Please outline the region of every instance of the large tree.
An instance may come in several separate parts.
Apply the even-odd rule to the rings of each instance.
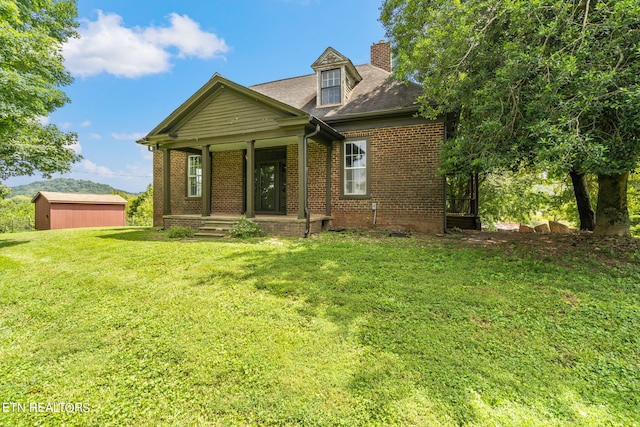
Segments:
[[[559,173],[571,173],[577,186],[585,173],[597,173],[599,185],[595,233],[625,235],[629,233],[629,220],[626,202],[627,174],[637,166],[640,149],[640,3],[636,0],[467,0],[386,0],[382,7],[381,19],[394,46],[398,75],[422,83],[424,89],[423,112],[428,118],[455,111],[458,123],[454,135],[443,144],[443,169],[448,172],[483,172],[504,168],[509,169],[532,168]]]
[[[56,172],[68,171],[72,163],[79,159],[72,146],[78,141],[74,133],[62,131],[54,125],[46,124],[49,114],[69,101],[66,95],[60,88],[71,83],[72,79],[64,67],[61,51],[64,42],[75,34],[77,12],[75,0],[0,0],[0,181],[12,176],[31,175],[38,171],[47,177]],[[7,189],[0,184],[0,198]]]

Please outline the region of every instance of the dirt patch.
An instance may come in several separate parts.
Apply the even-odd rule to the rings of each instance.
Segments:
[[[465,230],[442,235],[442,239],[453,242],[457,242],[486,247],[500,248],[506,252],[513,252],[525,250],[531,254],[536,254],[542,257],[556,257],[590,255],[609,264],[634,261],[640,263],[640,239],[636,238],[594,236],[591,232],[578,232],[570,234],[540,234],[520,233],[512,231],[497,231],[493,232]]]

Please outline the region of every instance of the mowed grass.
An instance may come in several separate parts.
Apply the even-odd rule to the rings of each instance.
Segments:
[[[216,426],[516,426],[640,426],[640,254],[622,254],[618,260],[604,254],[549,256],[520,245],[499,245],[489,248],[457,243],[450,238],[404,239],[328,233],[305,240],[268,238],[246,241],[174,241],[161,232],[132,228],[52,231],[0,235],[0,425],[138,426],[181,425]]]

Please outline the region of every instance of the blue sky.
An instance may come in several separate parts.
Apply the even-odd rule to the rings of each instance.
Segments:
[[[64,48],[66,64],[76,81],[64,89],[72,102],[42,120],[78,134],[79,143],[76,149],[85,159],[73,166],[72,172],[60,176],[105,183],[126,191],[141,192],[151,182],[152,154],[134,142],[151,130],[217,72],[243,86],[312,73],[310,66],[327,47],[331,46],[358,64],[368,63],[370,45],[384,38],[384,30],[378,19],[381,0],[156,0],[152,2],[125,0],[78,0],[79,38],[70,41]],[[4,184],[14,186],[40,180],[40,176],[10,178]]]

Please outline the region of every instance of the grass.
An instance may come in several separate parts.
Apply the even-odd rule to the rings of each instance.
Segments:
[[[604,255],[546,257],[522,245],[488,248],[459,244],[447,238],[399,239],[328,233],[308,240],[267,238],[242,241],[178,241],[149,229],[112,229],[67,230],[0,235],[0,426],[102,425],[303,426],[439,425],[624,426],[640,425],[640,269],[637,255],[621,257],[614,263]]]

